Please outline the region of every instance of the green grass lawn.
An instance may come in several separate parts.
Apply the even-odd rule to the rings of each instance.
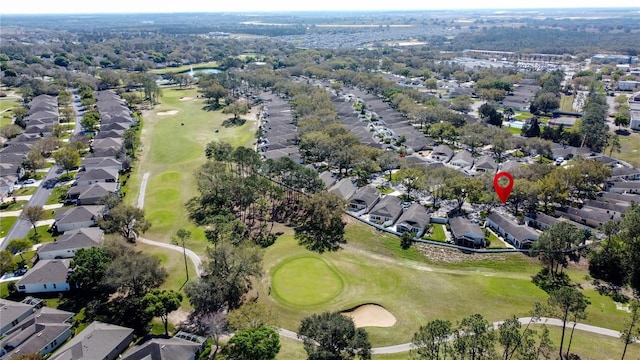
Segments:
[[[340,294],[343,290],[344,283],[342,278],[336,270],[318,256],[302,256],[304,257],[293,258],[283,262],[274,270],[272,278],[272,296],[276,297],[283,302],[303,306],[313,306],[328,302]]]
[[[515,127],[503,126],[503,130],[504,129],[508,131],[512,134],[515,135],[520,135],[521,131],[521,129]]]
[[[5,237],[15,222],[16,220],[17,222],[18,217],[0,217],[0,237]]]
[[[37,187],[21,187],[20,189],[14,190],[12,196],[20,196],[33,195],[37,189]]]
[[[419,326],[433,319],[447,319],[454,322],[474,313],[480,313],[490,321],[500,321],[512,315],[527,316],[533,302],[546,302],[547,295],[530,282],[531,278],[540,268],[536,260],[520,254],[507,254],[475,260],[471,255],[468,260],[446,264],[427,260],[415,247],[402,251],[397,237],[379,232],[362,224],[350,224],[347,228],[347,238],[349,242],[343,249],[335,253],[315,254],[297,245],[291,234],[282,235],[275,244],[266,250],[264,261],[264,273],[268,275],[257,287],[258,294],[267,294],[272,287],[270,296],[260,296],[260,300],[270,307],[278,320],[277,326],[296,330],[301,319],[313,313],[329,310],[341,311],[366,303],[375,303],[387,308],[397,319],[397,324],[389,328],[367,328],[374,346],[384,346],[408,342]],[[615,303],[609,298],[591,290],[584,290],[591,303],[585,323],[616,329],[624,320],[626,313],[616,309]],[[283,299],[288,295],[282,293],[280,268],[286,267],[300,259],[320,259],[326,266],[313,265],[310,274],[304,276],[306,265],[294,266],[295,271],[287,274],[304,289],[289,290],[298,300]],[[326,267],[331,268],[344,283],[344,288],[338,295],[324,295],[324,289],[316,289],[303,283],[316,276],[319,270],[326,276]],[[586,269],[570,268],[569,273],[573,280],[586,285]],[[318,305],[303,302],[314,294],[318,297]],[[332,287],[335,280],[329,280],[328,284]],[[319,303],[323,296],[329,300]]]
[[[575,112],[574,107],[573,109],[574,96],[561,95],[559,111],[571,112]]]
[[[127,184],[128,188],[125,202],[136,204],[141,180],[144,173],[150,173],[145,195],[145,207],[146,215],[152,225],[145,237],[160,241],[169,242],[179,228],[186,228],[192,232],[192,238],[187,242],[187,246],[197,252],[202,252],[206,246],[203,230],[195,228],[188,220],[184,204],[190,199],[198,194],[193,173],[205,161],[204,150],[207,143],[216,140],[225,140],[236,146],[251,146],[257,126],[254,115],[248,114],[246,123],[239,127],[223,127],[222,123],[228,116],[218,111],[212,112],[203,110],[205,100],[197,97],[197,89],[180,89],[174,87],[164,89],[158,107],[143,114],[144,123],[141,138],[144,147],[133,173]],[[178,111],[173,115],[157,115],[170,110]]]
[[[640,133],[632,133],[627,136],[620,136],[621,149],[621,153],[613,153],[613,156],[620,159],[628,162],[636,167],[640,167]],[[609,154],[608,149],[606,152],[607,156]]]
[[[64,186],[56,187],[52,190],[50,195],[46,202],[47,205],[57,204],[60,203],[64,203],[66,198],[67,193],[71,186],[70,185],[66,185]]]
[[[9,99],[5,98],[0,100],[0,127],[14,123],[13,122],[13,113],[10,109],[18,105],[18,102],[13,98]]]
[[[446,239],[444,227],[442,224],[437,224],[433,223],[435,224],[431,224],[431,233],[423,238],[430,240],[444,242]]]
[[[28,202],[29,201],[24,200],[15,201],[15,202],[11,201],[5,202],[0,204],[0,211],[17,211],[22,209]]]

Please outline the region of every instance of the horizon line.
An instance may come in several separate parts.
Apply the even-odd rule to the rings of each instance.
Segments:
[[[0,13],[0,16],[40,16],[63,15],[143,15],[166,14],[227,14],[231,13],[236,14],[254,14],[258,13],[263,14],[300,13],[368,13],[393,12],[409,12],[413,11],[426,12],[469,12],[473,11],[492,12],[498,11],[507,12],[537,11],[552,10],[556,11],[565,10],[638,10],[640,14],[640,6],[636,7],[632,6],[609,6],[565,7],[521,7],[469,8],[430,9],[420,8],[392,9],[371,9],[367,10],[357,9],[340,9],[330,10],[326,9],[306,10],[254,10],[250,11],[242,10],[208,11],[156,11],[142,12],[138,11],[130,12],[125,11],[101,12],[58,12],[36,13]]]

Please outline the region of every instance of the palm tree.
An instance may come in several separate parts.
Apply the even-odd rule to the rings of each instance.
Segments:
[[[188,282],[189,278],[188,267],[185,244],[186,240],[190,239],[191,235],[191,232],[182,228],[180,228],[177,232],[173,240],[174,243],[181,243],[183,250],[184,259],[186,275],[186,279],[185,283]]]

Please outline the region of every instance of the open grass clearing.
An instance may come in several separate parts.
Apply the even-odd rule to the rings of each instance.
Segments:
[[[613,156],[620,159],[628,162],[636,167],[640,167],[640,132],[632,132],[628,135],[624,135],[620,136],[621,152],[619,153],[614,153]],[[608,156],[608,149],[607,152]]]
[[[281,263],[273,272],[272,283],[272,296],[278,297],[281,301],[295,305],[306,306],[313,306],[328,302],[332,300],[342,292],[344,283],[342,278],[337,271],[324,261],[318,256],[304,256],[290,259]]]
[[[560,111],[571,112],[575,112],[574,107],[573,109],[573,104],[575,96],[571,95],[572,96],[562,95],[561,96],[560,101],[560,105],[559,109]]]
[[[204,111],[205,100],[197,97],[197,89],[180,89],[176,87],[164,88],[159,105],[143,114],[144,123],[141,138],[144,147],[134,171],[129,180],[126,201],[132,204],[136,204],[141,179],[144,173],[150,173],[145,195],[145,205],[146,215],[153,225],[144,237],[159,241],[169,242],[178,229],[183,228],[192,231],[192,238],[187,242],[187,246],[201,254],[207,245],[202,228],[198,229],[189,222],[184,204],[190,199],[198,194],[193,174],[197,168],[205,162],[204,150],[208,142],[216,140],[224,140],[235,146],[251,146],[257,126],[254,115],[248,114],[244,125],[239,127],[223,127],[222,122],[229,116],[217,111]],[[178,110],[174,116],[157,116],[158,112]],[[179,100],[187,97],[195,99],[187,102]]]
[[[17,221],[18,217],[14,217],[13,216],[9,217],[0,217],[0,237],[5,237],[15,222]]]
[[[38,187],[33,187],[21,186],[21,187],[14,189],[12,196],[21,196],[32,195],[36,192],[37,188]]]
[[[161,69],[155,69],[148,71],[154,74],[158,74],[181,73],[189,71],[192,67],[195,72],[199,69],[214,68],[218,68],[218,64],[215,60],[210,62],[200,63],[196,64],[179,66],[180,67],[169,67]]]
[[[462,260],[445,264],[428,259],[414,247],[408,250],[401,250],[398,237],[384,234],[360,224],[350,224],[347,229],[347,238],[352,240],[337,253],[316,254],[308,251],[297,244],[290,233],[281,236],[275,244],[266,250],[264,261],[264,272],[267,276],[258,286],[258,293],[267,294],[279,267],[296,258],[317,257],[333,268],[344,281],[344,290],[331,300],[318,305],[301,305],[281,300],[282,294],[271,292],[271,296],[261,296],[260,300],[270,307],[278,320],[277,326],[296,330],[301,319],[311,314],[323,311],[341,311],[366,303],[379,304],[391,312],[397,319],[397,324],[389,328],[368,328],[373,346],[386,346],[410,341],[412,335],[420,325],[437,318],[450,320],[454,323],[473,313],[480,313],[490,321],[503,320],[511,315],[526,316],[535,301],[546,302],[547,295],[531,283],[531,278],[540,268],[537,261],[521,254],[485,255],[477,256],[458,253]],[[584,292],[591,302],[586,323],[607,328],[615,328],[624,321],[627,313],[616,308],[616,304],[609,298],[589,289],[588,272],[583,268],[572,266],[567,271],[571,278],[586,288]],[[442,248],[430,246],[439,252]]]

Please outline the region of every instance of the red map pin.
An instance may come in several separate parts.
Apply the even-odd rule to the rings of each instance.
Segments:
[[[500,172],[495,175],[494,180],[494,187],[497,194],[503,204],[505,204],[511,193],[514,183],[513,177],[510,173],[506,172]],[[505,187],[500,186],[499,180],[504,177],[509,180]]]

